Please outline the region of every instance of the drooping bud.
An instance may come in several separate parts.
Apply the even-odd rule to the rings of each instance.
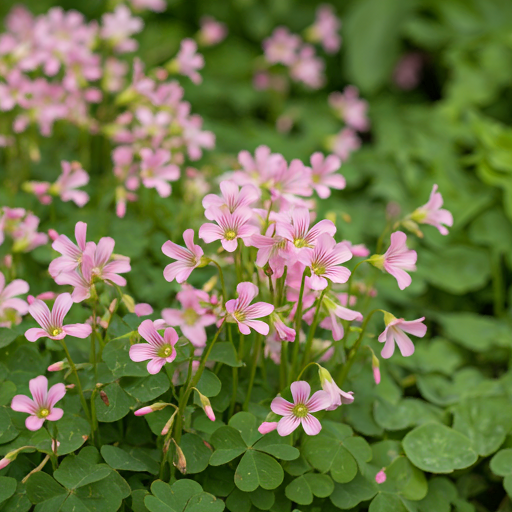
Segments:
[[[99,394],[100,394],[100,397],[104,403],[107,407],[110,405],[108,397],[105,391],[101,390]]]
[[[209,293],[212,291],[216,284],[218,280],[218,279],[217,275],[214,275],[204,284],[202,288],[205,292]]]
[[[51,372],[60,371],[69,367],[69,365],[67,362],[63,361],[59,361],[59,362],[54,363],[47,368],[48,371]]]
[[[395,320],[396,320],[396,317],[390,313],[386,311],[384,313],[384,321],[386,326],[388,325]]]
[[[184,454],[182,450],[179,446],[173,438],[173,441],[176,449],[173,464],[184,476],[187,472],[186,459]]]
[[[268,422],[264,421],[258,428],[259,433],[263,435],[264,435],[272,431],[277,429],[278,423],[279,422]]]
[[[140,416],[152,413],[153,412],[158,411],[163,409],[169,405],[168,403],[161,402],[157,402],[153,404],[152,405],[143,407],[134,412],[135,416]]]
[[[381,380],[380,368],[379,367],[380,364],[378,358],[374,355],[376,354],[372,354],[372,368],[375,382],[378,386]]]
[[[135,307],[135,303],[134,299],[130,296],[126,294],[123,294],[122,298],[122,302],[123,302],[130,313],[134,313]]]
[[[215,421],[215,415],[211,406],[211,404],[208,398],[201,393],[197,388],[194,388],[198,395],[201,403],[201,405],[206,415],[211,421]]]
[[[162,430],[161,435],[167,435],[172,427],[175,417],[178,411],[176,410],[167,422]]]

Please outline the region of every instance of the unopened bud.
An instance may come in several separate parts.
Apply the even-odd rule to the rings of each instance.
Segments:
[[[59,362],[54,363],[47,368],[48,371],[51,372],[60,371],[69,367],[68,363],[63,361],[59,361]]]
[[[263,268],[264,273],[269,277],[271,277],[273,274],[274,273],[269,264],[267,263]]]
[[[48,232],[48,234],[51,240],[54,241],[59,237],[59,235],[57,231],[53,229],[49,229]]]
[[[216,284],[218,280],[218,279],[217,275],[214,275],[204,284],[202,288],[205,292],[209,293],[212,291]]]
[[[381,470],[376,474],[375,479],[376,483],[381,484],[385,482],[387,477],[386,478],[385,468],[384,468]]]
[[[384,268],[384,262],[385,258],[384,255],[373,254],[367,261],[371,264],[377,268],[381,270]]]
[[[263,422],[258,428],[259,433],[263,435],[264,435],[276,429],[277,429],[278,423],[279,422]]]
[[[163,409],[169,405],[170,404],[162,402],[158,402],[153,404],[152,405],[143,407],[134,412],[135,416],[140,416],[152,413],[153,412],[158,411]]]
[[[167,435],[172,427],[177,411],[175,411],[167,422],[162,430],[161,435]]]
[[[374,355],[372,357],[372,368],[375,382],[378,386],[381,380],[381,377],[378,358]]]
[[[107,407],[110,405],[108,397],[105,391],[101,390],[99,394],[102,400]]]
[[[66,389],[70,390],[75,388],[75,384],[69,384],[65,386],[66,388]]]
[[[133,313],[135,309],[135,303],[134,299],[130,296],[126,294],[123,294],[122,298],[122,302],[123,302],[130,313]]]
[[[184,475],[187,473],[186,463],[186,459],[184,454],[183,452],[174,439],[173,440],[176,449],[173,463],[176,468]]]
[[[211,406],[211,404],[208,398],[201,393],[197,388],[194,388],[198,395],[201,403],[201,405],[206,415],[211,421],[215,421],[215,415]]]

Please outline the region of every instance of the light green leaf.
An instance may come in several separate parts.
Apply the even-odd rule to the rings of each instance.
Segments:
[[[507,448],[499,451],[493,456],[490,462],[490,467],[493,473],[497,475],[502,476],[512,475],[512,448]]]
[[[472,447],[469,439],[455,430],[437,423],[428,423],[414,429],[405,436],[402,443],[407,456],[414,465],[420,469],[434,473],[449,473],[457,469],[462,469],[472,465],[479,458]]]
[[[353,480],[345,484],[335,484],[335,488],[330,497],[330,499],[335,506],[341,509],[350,509],[362,502],[372,498],[378,493],[377,484],[369,481],[359,473]]]
[[[235,475],[235,483],[239,489],[246,492],[250,492],[256,490],[259,485],[265,489],[275,489],[282,483],[284,476],[284,472],[280,464],[273,458],[266,454],[252,450],[248,450],[243,456],[237,468]]]
[[[274,456],[276,458],[289,461],[297,459],[300,455],[299,450],[287,443],[287,440],[278,434],[276,430],[267,434],[254,444],[253,449],[264,452]]]
[[[241,436],[240,432],[234,428],[229,426],[224,426],[216,430],[212,435],[210,439],[211,444],[215,447],[215,451],[210,458],[210,464],[213,466],[218,466],[227,463],[240,455],[246,451],[247,446]]]
[[[146,471],[152,474],[157,474],[159,470],[159,466],[157,462],[148,455],[143,449],[130,447],[130,448],[126,450],[119,447],[108,445],[103,445],[101,448],[101,454],[109,466],[117,470],[140,471]]]
[[[113,383],[106,386],[103,390],[106,394],[108,398],[109,403],[108,407],[97,393],[94,401],[96,408],[98,422],[114,422],[126,416],[130,411],[130,407],[134,402],[117,383]]]
[[[222,386],[220,379],[212,372],[205,369],[196,387],[201,393],[207,397],[213,397],[219,394]]]
[[[214,345],[208,360],[220,362],[232,367],[239,367],[243,366],[243,363],[239,361],[235,350],[232,344],[228,342],[219,342]]]
[[[212,454],[212,450],[206,446],[202,439],[198,435],[187,433],[181,438],[180,447],[185,455],[187,471],[187,474],[191,474],[200,473],[206,469],[209,463],[210,458]]]

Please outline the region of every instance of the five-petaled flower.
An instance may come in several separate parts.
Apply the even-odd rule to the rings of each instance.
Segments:
[[[438,186],[434,183],[429,200],[426,204],[416,209],[411,215],[411,219],[415,222],[422,224],[429,224],[437,228],[442,235],[448,235],[448,230],[446,226],[451,227],[453,224],[453,216],[448,210],[442,209],[443,201],[442,195],[437,191]]]
[[[186,248],[178,245],[171,241],[165,242],[162,247],[162,252],[167,256],[178,261],[176,261],[167,265],[164,270],[164,277],[169,283],[175,279],[180,284],[187,280],[190,275],[195,268],[202,266],[206,264],[205,258],[203,258],[204,253],[202,249],[199,245],[194,244],[194,229],[188,229],[183,233],[183,237]]]
[[[393,355],[395,348],[395,341],[399,348],[402,355],[405,357],[411,356],[414,352],[415,348],[412,342],[405,332],[421,338],[426,334],[427,328],[423,323],[425,317],[410,321],[405,321],[403,318],[399,319],[385,311],[384,318],[386,326],[385,330],[378,336],[378,341],[385,344],[381,354],[382,358],[389,358]]]
[[[25,421],[26,428],[32,431],[38,430],[42,427],[45,420],[52,421],[57,421],[63,417],[63,410],[59,408],[54,407],[57,402],[63,398],[66,392],[65,384],[60,383],[56,384],[48,390],[48,381],[46,377],[42,375],[29,381],[29,388],[33,398],[23,395],[16,395],[12,400],[11,407],[14,411],[26,413],[30,415]]]

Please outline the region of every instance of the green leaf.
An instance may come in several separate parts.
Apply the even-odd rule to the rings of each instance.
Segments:
[[[302,452],[310,464],[318,470],[323,473],[330,471],[332,477],[336,482],[343,483],[350,482],[357,475],[357,464],[354,458],[344,445],[342,441],[336,441],[333,439],[322,435],[318,435],[307,439]]]
[[[101,446],[101,454],[109,466],[117,470],[140,471],[146,471],[152,474],[157,474],[159,470],[159,464],[153,459],[141,448],[129,448],[129,451],[116,446],[106,445]]]
[[[291,500],[301,505],[308,505],[312,503],[314,496],[325,498],[331,495],[334,489],[334,484],[331,478],[326,475],[311,473],[307,473],[295,479],[286,487],[285,492],[286,496]]]
[[[219,394],[222,386],[220,379],[212,372],[205,369],[196,387],[201,393],[207,397],[213,397]]]
[[[11,420],[10,415],[4,407],[0,407],[0,444],[8,443],[14,439],[19,435],[19,431],[15,427]]]
[[[287,443],[287,440],[278,434],[276,430],[268,434],[267,434],[254,444],[253,449],[264,452],[274,456],[276,458],[289,461],[297,459],[300,455],[299,450]]]
[[[399,495],[381,492],[372,500],[369,507],[368,512],[409,512],[409,509],[405,506]]]
[[[226,463],[234,459],[246,451],[247,446],[241,436],[240,432],[234,428],[229,426],[224,426],[216,430],[212,435],[210,439],[211,444],[215,447],[215,451],[210,458],[210,464],[213,466],[218,466]]]
[[[132,400],[117,383],[113,383],[106,386],[103,390],[106,394],[108,398],[109,403],[108,407],[97,393],[94,401],[96,408],[98,422],[114,422],[126,416],[130,411],[130,407],[133,403]]]
[[[349,437],[345,438],[343,442],[346,449],[350,452],[357,462],[361,470],[365,467],[366,463],[372,459],[372,449],[368,443],[363,437],[357,436]]]
[[[150,512],[182,512],[186,510],[188,512],[213,512],[222,511],[224,507],[224,503],[211,495],[203,492],[201,485],[192,480],[186,479],[176,481],[172,486],[159,480],[155,481],[151,486],[151,495],[146,496],[144,501],[146,506]]]
[[[219,342],[214,345],[208,360],[220,362],[232,367],[239,367],[243,366],[243,363],[239,361],[235,350],[232,344],[228,342]]]
[[[127,382],[123,382],[123,389],[134,398],[141,402],[148,402],[155,399],[167,391],[171,385],[165,372],[161,372],[154,375],[150,375],[143,378],[131,379]]]
[[[418,509],[422,512],[430,512],[434,511],[439,512],[450,512],[451,508],[450,503],[454,501],[457,498],[458,494],[455,484],[445,477],[436,477],[429,480],[428,487],[428,492],[427,496],[417,503]]]
[[[37,472],[30,476],[26,484],[27,496],[32,503],[35,504],[58,498],[63,500],[59,503],[62,503],[68,494],[68,491],[54,480],[51,476],[43,472]]]
[[[148,512],[148,510],[144,503],[145,497],[150,495],[149,491],[145,489],[138,489],[132,490],[131,497],[131,507],[133,510],[133,512]]]
[[[146,362],[138,363],[133,362],[129,356],[129,351],[131,344],[129,338],[122,338],[120,339],[115,339],[107,343],[102,355],[103,360],[114,375],[117,378],[125,376],[144,377],[148,375]]]
[[[198,435],[187,433],[181,438],[180,447],[184,453],[187,465],[187,474],[191,474],[200,473],[205,470],[209,463],[212,453],[211,449],[207,447],[203,441]]]
[[[270,510],[273,505],[274,505],[275,501],[275,496],[274,492],[260,488],[255,491],[249,493],[250,501],[251,499],[252,504],[260,510]]]
[[[378,490],[376,484],[370,482],[359,473],[353,480],[345,484],[335,484],[335,488],[330,497],[330,499],[335,506],[342,509],[351,509],[361,502],[371,499],[376,495]]]
[[[183,512],[221,512],[224,510],[225,506],[223,501],[218,499],[214,496],[207,493],[203,492],[193,496],[189,501],[186,506],[183,510]]]
[[[112,471],[107,465],[95,465],[80,457],[73,455],[68,455],[61,463],[58,469],[54,471],[53,476],[57,481],[68,489],[73,489],[81,487],[90,483],[95,482],[107,477]]]
[[[236,488],[231,493],[226,500],[226,508],[232,512],[250,512],[252,506],[252,502],[250,498],[250,494],[242,491]]]
[[[473,398],[467,398],[455,406],[453,428],[466,436],[471,440],[474,449],[480,456],[487,456],[495,452],[501,445],[504,441],[506,436],[512,429],[512,403],[508,398],[494,397],[475,397]]]
[[[20,334],[16,330],[5,328],[0,328],[0,349],[5,347],[12,343]]]
[[[469,439],[455,430],[437,423],[428,423],[414,429],[405,436],[402,442],[406,455],[414,465],[420,469],[434,473],[449,473],[457,469],[462,469],[472,465],[479,458],[472,447]]]
[[[258,426],[256,418],[253,414],[246,412],[239,412],[232,417],[229,421],[228,424],[239,431],[243,439],[248,446],[252,446],[256,441],[263,436],[258,432]]]
[[[499,451],[493,456],[490,462],[490,467],[493,473],[497,475],[502,476],[512,475],[512,448],[507,448]]]
[[[235,483],[240,490],[247,492],[255,491],[259,485],[265,489],[272,489],[276,488],[282,483],[284,476],[284,472],[280,464],[270,456],[266,454],[252,450],[248,450],[243,456],[237,468],[235,475]]]
[[[8,405],[16,394],[17,387],[13,382],[9,381],[4,381],[0,386],[0,406]]]
[[[79,449],[85,442],[90,433],[90,426],[87,420],[79,416],[72,414],[65,414],[62,419],[57,422],[58,433],[57,434],[57,438],[60,444],[57,451],[59,455],[65,455],[73,452]]]
[[[2,476],[0,476],[0,503],[8,499],[15,493],[17,485],[17,481],[13,478]]]

